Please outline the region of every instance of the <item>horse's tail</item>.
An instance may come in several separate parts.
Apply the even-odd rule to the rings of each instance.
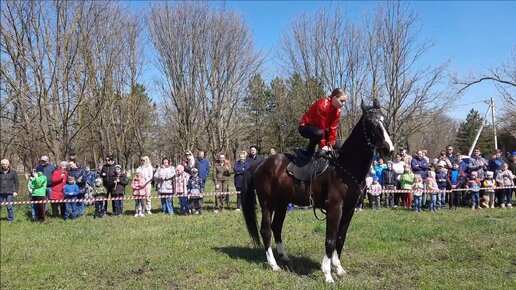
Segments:
[[[257,166],[252,166],[254,167],[249,168],[244,175],[244,183],[241,194],[242,199],[242,203],[243,213],[246,225],[248,232],[252,239],[255,247],[260,247],[261,244],[258,230],[256,210],[256,194],[254,186],[254,172]]]

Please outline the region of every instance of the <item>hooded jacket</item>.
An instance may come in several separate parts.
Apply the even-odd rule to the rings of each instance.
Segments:
[[[68,178],[68,173],[60,167],[56,169],[52,175],[52,185],[50,195],[50,199],[53,200],[57,200],[64,199],[63,189],[67,182]],[[64,175],[61,174],[64,173]]]

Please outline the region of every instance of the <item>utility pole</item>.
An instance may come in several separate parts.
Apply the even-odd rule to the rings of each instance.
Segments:
[[[496,124],[495,109],[494,100],[491,96],[490,103],[490,104],[492,115],[492,123],[494,135],[494,144],[495,148],[493,149],[498,149],[497,138]]]
[[[489,106],[482,120],[481,126],[480,127],[475,138],[471,147],[468,153],[468,156],[471,156],[472,153],[480,136],[483,129],[485,125],[489,111],[491,110],[493,102],[492,98],[491,100],[488,104]],[[494,119],[494,115],[493,113],[493,117]],[[494,146],[497,147],[496,145]],[[494,142],[496,143],[496,141]]]

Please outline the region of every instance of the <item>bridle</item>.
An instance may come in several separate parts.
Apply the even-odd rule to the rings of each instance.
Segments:
[[[371,143],[371,139],[368,134],[366,129],[365,118],[362,118],[362,120],[363,134],[367,143],[367,146],[375,151],[378,151],[378,147],[372,142]],[[381,121],[385,129],[385,125],[382,120],[378,120],[380,123]],[[374,126],[379,126],[376,124],[374,124]],[[374,109],[374,111],[379,111],[375,109]]]

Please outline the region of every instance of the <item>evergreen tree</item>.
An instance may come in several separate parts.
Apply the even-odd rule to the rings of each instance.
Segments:
[[[461,123],[457,135],[456,140],[458,148],[462,154],[467,154],[469,151],[473,143],[477,133],[482,123],[482,118],[477,110],[471,109],[467,116],[465,121]],[[475,147],[479,147],[483,154],[487,154],[491,152],[494,147],[494,134],[492,128],[488,127],[484,127]]]
[[[244,98],[244,107],[247,114],[248,126],[246,129],[246,138],[252,145],[257,146],[260,152],[265,153],[262,149],[270,147],[272,142],[270,134],[270,127],[268,123],[269,118],[274,105],[272,101],[270,90],[262,78],[260,74],[256,74],[250,81],[248,86],[246,95]]]

